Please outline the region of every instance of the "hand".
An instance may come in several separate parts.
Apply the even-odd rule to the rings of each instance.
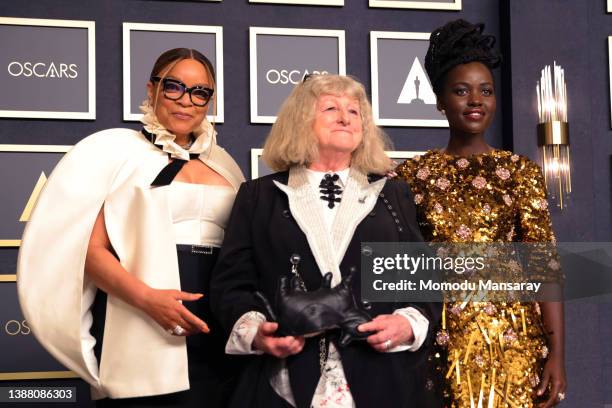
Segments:
[[[256,335],[253,341],[253,345],[254,349],[260,350],[268,354],[270,354],[278,358],[284,358],[288,356],[296,354],[302,351],[305,343],[305,338],[302,336],[296,337],[292,336],[280,337],[275,337],[274,334],[278,328],[278,323],[264,322],[259,327]]]
[[[189,311],[180,301],[195,301],[202,298],[204,294],[197,294],[173,290],[163,290],[150,288],[145,295],[142,304],[141,309],[153,319],[166,331],[172,332],[175,335],[179,335],[173,331],[176,326],[180,326],[185,330],[180,335],[185,336],[194,334],[210,332],[208,325]]]
[[[397,168],[398,164],[398,162],[394,160],[392,160],[393,169],[389,170],[385,175],[386,178],[390,179],[394,178],[398,176],[397,171],[396,173],[395,168]]]
[[[362,332],[371,331],[376,333],[367,337],[367,342],[376,350],[380,352],[385,352],[394,347],[414,340],[414,334],[410,322],[404,317],[400,315],[386,314],[384,315],[379,315],[370,322],[360,325],[357,329]]]
[[[558,398],[558,393],[565,393],[567,385],[564,364],[562,357],[551,354],[545,364],[542,376],[542,381],[536,395],[540,396],[545,394],[550,382],[550,389],[549,398],[544,402],[538,405],[539,408],[549,408],[555,406],[560,402]]]

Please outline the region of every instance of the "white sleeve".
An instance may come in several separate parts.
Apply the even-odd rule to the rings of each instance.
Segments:
[[[260,324],[266,321],[266,317],[261,312],[251,311],[242,315],[236,322],[233,327],[225,348],[226,354],[242,355],[255,354],[263,354],[263,351],[252,349],[252,344]]]
[[[393,312],[393,314],[402,316],[409,321],[413,331],[414,337],[413,341],[401,344],[398,345],[388,350],[388,352],[413,351],[417,351],[422,345],[426,338],[429,326],[429,320],[421,314],[418,310],[412,307],[405,307],[407,308],[398,309]]]

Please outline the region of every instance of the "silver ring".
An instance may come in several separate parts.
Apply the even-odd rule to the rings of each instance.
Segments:
[[[557,398],[559,402],[563,401],[564,400],[566,396],[564,392],[560,392],[557,394]]]
[[[178,324],[173,328],[172,333],[178,336],[182,335],[185,333],[185,329]]]
[[[389,339],[385,341],[383,345],[385,349],[385,350],[389,350],[391,347],[392,342],[391,341],[390,339]]]

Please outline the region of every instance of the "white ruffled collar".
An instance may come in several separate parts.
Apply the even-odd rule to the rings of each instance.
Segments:
[[[216,144],[216,132],[211,124],[206,118],[202,121],[200,126],[194,130],[195,141],[188,150],[185,149],[173,141],[177,137],[160,124],[149,101],[145,100],[140,108],[143,113],[143,117],[139,120],[143,123],[145,130],[155,136],[154,144],[160,146],[164,152],[168,153],[173,158],[189,160],[189,154],[208,154],[213,146]]]

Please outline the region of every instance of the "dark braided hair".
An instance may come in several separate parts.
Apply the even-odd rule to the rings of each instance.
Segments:
[[[440,95],[447,73],[457,65],[473,62],[481,62],[490,69],[496,68],[501,62],[501,55],[493,49],[496,41],[493,35],[483,35],[484,24],[472,24],[462,19],[449,22],[431,33],[429,47],[425,59],[425,68],[432,84],[435,95]]]

